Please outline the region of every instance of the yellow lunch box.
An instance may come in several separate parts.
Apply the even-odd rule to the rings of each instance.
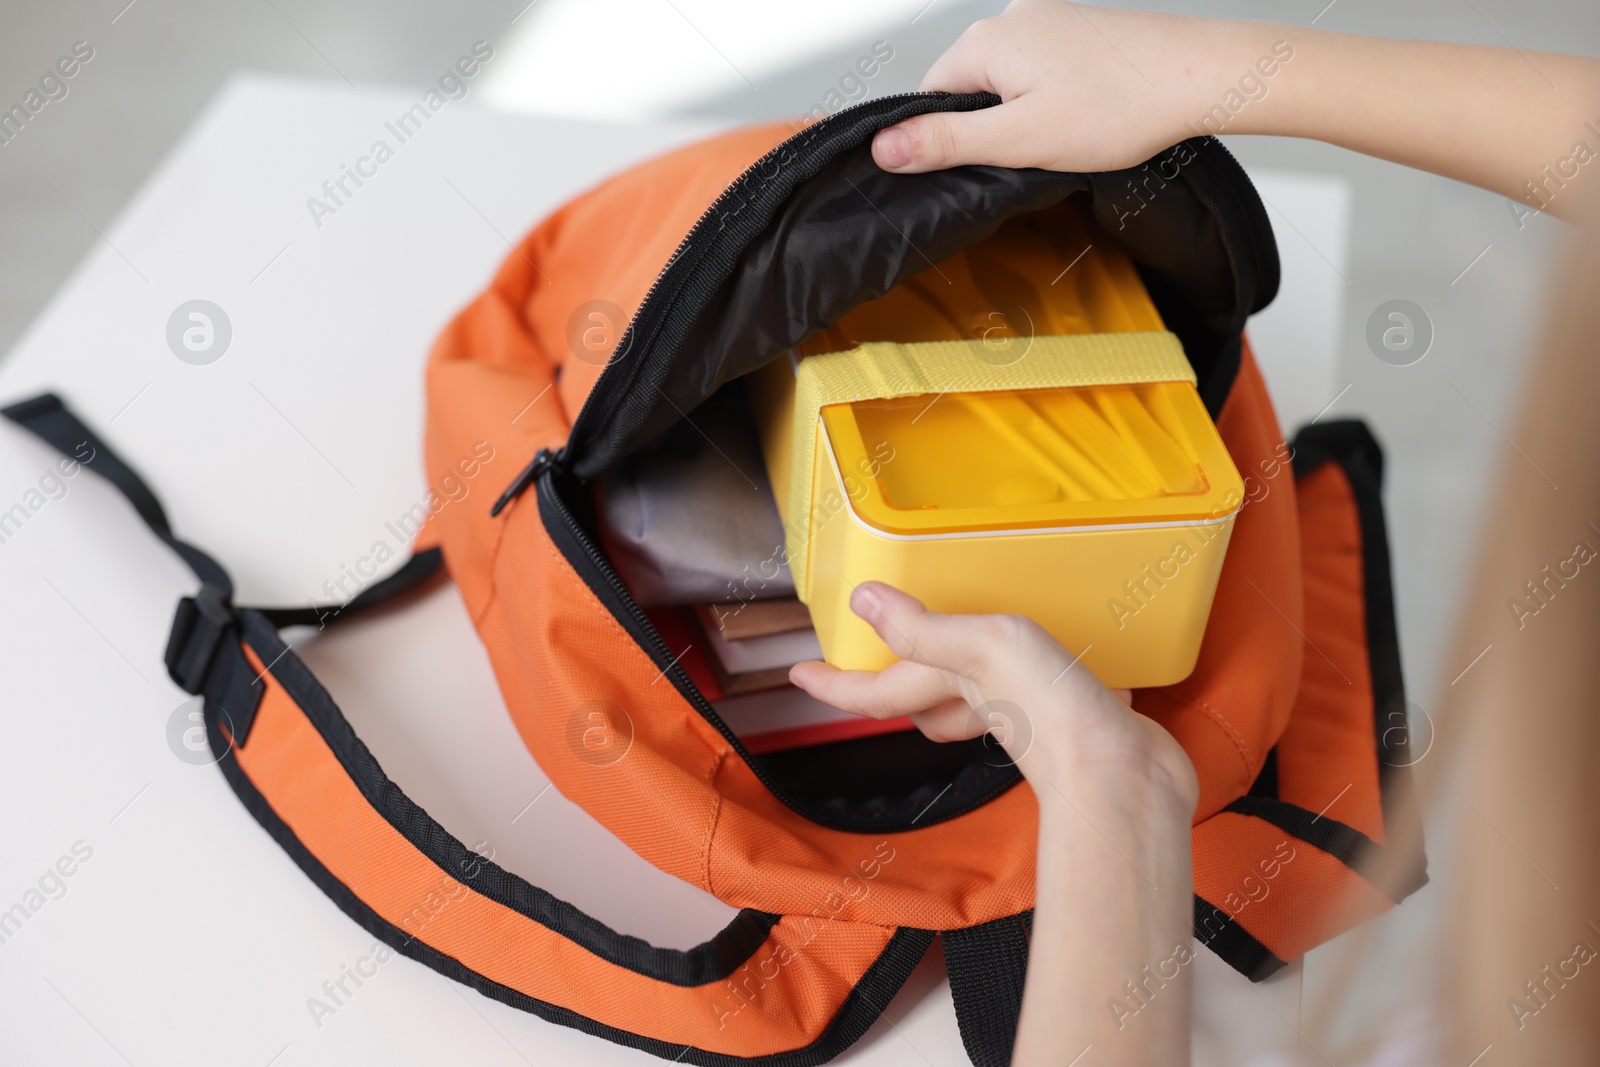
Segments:
[[[976,248],[1003,260],[1010,285],[1006,315],[1060,332],[1037,335],[1008,332],[1003,347],[968,326],[992,314],[996,286],[971,284],[982,263],[969,250],[934,267],[944,282],[915,287],[930,271],[853,312],[823,336],[751,377],[750,392],[786,534],[788,561],[828,662],[843,669],[881,670],[896,658],[848,604],[854,587],[867,580],[886,582],[947,613],[1016,613],[1032,617],[1113,687],[1148,687],[1180,681],[1195,663],[1243,489],[1242,481],[1196,390],[1194,375],[1175,336],[1166,332],[1133,267],[1107,241],[1074,260],[1075,285],[1048,290],[1052,252],[1025,229],[1009,226]],[[926,313],[930,296],[941,304],[939,316]]]

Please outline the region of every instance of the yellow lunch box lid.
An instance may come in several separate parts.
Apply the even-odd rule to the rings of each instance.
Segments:
[[[1194,386],[1186,381],[1155,382],[905,396],[828,405],[819,409],[824,438],[840,473],[854,476],[848,504],[857,518],[879,533],[905,536],[1220,520],[1236,511],[1242,500],[1242,481]]]

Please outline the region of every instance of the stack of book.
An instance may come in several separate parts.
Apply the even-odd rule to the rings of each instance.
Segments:
[[[806,606],[794,598],[770,600],[754,600],[742,603],[697,605],[693,612],[709,653],[710,664],[724,696],[731,696],[787,685],[788,669],[797,663],[822,658],[822,652]]]
[[[914,728],[907,718],[878,721],[853,715],[816,700],[788,683],[788,671],[794,664],[823,657],[806,605],[792,598],[648,610],[648,615],[686,672],[749,751],[758,754]]]

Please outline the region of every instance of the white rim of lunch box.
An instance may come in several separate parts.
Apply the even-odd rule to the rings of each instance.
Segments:
[[[1180,519],[1134,523],[1090,523],[1067,526],[969,531],[919,534],[901,534],[885,531],[866,522],[855,510],[855,501],[845,491],[846,509],[853,521],[870,535],[885,539],[905,541],[968,539],[1097,531],[1119,531],[1164,528],[1188,528],[1219,525],[1233,519],[1242,509],[1244,501],[1225,514],[1211,519]],[[838,484],[843,487],[845,483],[823,421],[819,414],[817,447],[825,448]]]

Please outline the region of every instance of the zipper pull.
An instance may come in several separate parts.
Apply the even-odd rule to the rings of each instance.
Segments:
[[[491,517],[496,517],[536,479],[547,470],[555,466],[561,454],[560,450],[553,451],[547,448],[541,448],[532,459],[521,471],[495,502],[489,513]]]

